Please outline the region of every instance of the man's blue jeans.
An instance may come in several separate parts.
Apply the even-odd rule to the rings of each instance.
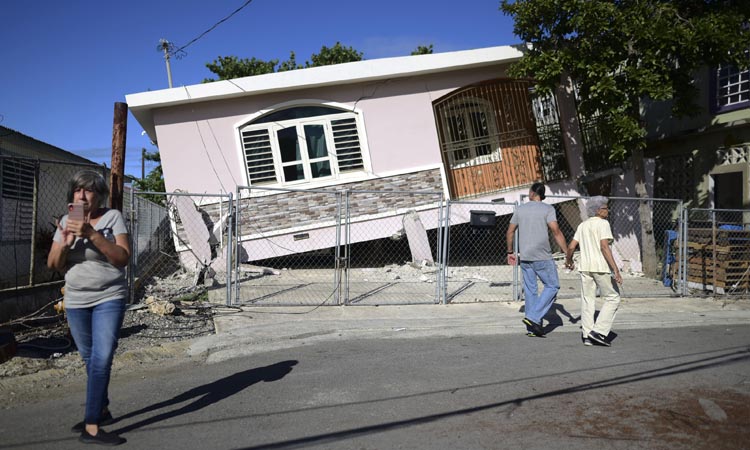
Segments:
[[[542,319],[548,311],[555,299],[560,287],[557,268],[553,260],[533,261],[525,261],[521,260],[520,264],[523,276],[525,305],[525,317],[538,324],[541,324]],[[538,294],[537,277],[540,279],[544,287],[541,293]]]
[[[119,299],[105,302],[90,308],[66,308],[66,313],[71,332],[77,347],[86,365],[87,379],[86,407],[84,420],[85,424],[98,424],[102,410],[109,404],[108,391],[112,363],[117,344],[126,306],[125,301]]]

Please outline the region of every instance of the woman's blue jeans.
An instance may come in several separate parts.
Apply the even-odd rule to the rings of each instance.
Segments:
[[[552,260],[532,261],[525,261],[521,260],[520,264],[523,276],[525,307],[525,317],[540,325],[543,318],[550,308],[555,299],[560,287],[556,263]],[[542,292],[538,293],[537,276],[544,286]]]
[[[109,404],[108,393],[112,361],[118,343],[119,333],[123,320],[126,307],[125,301],[119,299],[105,302],[90,308],[65,309],[71,332],[77,347],[86,365],[87,375],[87,384],[86,405],[84,421],[87,424],[98,424],[103,409]]]

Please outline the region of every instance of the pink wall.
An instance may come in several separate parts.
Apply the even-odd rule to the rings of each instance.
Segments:
[[[438,140],[432,108],[433,101],[456,89],[476,82],[503,77],[505,73],[505,65],[451,72],[401,79],[328,87],[254,96],[240,99],[221,100],[163,108],[154,111],[154,119],[167,189],[203,193],[234,192],[236,185],[246,185],[241,153],[236,127],[250,120],[255,112],[288,102],[304,99],[332,102],[351,108],[355,107],[363,115],[372,166],[372,175],[378,176],[389,172],[415,170],[441,164]]]

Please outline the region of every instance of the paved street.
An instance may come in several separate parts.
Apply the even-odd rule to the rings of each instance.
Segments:
[[[666,328],[620,329],[612,347],[584,347],[577,332],[554,331],[545,339],[529,338],[516,331],[506,333],[379,339],[330,340],[307,343],[300,337],[300,345],[254,353],[210,364],[191,364],[164,370],[116,377],[111,384],[112,410],[119,421],[107,429],[121,432],[129,441],[123,448],[206,449],[470,449],[525,448],[529,449],[674,448],[741,449],[750,447],[750,323]],[[82,446],[67,429],[83,415],[83,385],[63,386],[52,399],[6,411],[0,422],[0,448],[68,449]]]

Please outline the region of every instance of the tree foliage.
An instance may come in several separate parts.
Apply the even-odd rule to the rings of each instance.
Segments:
[[[611,158],[619,160],[631,152],[645,148],[645,131],[640,114],[640,102],[645,99],[673,101],[673,114],[677,117],[697,114],[701,108],[697,103],[697,90],[693,82],[695,71],[701,67],[728,63],[743,67],[748,66],[747,51],[750,47],[750,0],[644,0],[622,1],[596,0],[501,0],[500,10],[514,18],[514,32],[528,47],[528,51],[511,69],[511,75],[534,78],[542,90],[550,90],[565,76],[569,75],[577,85],[580,97],[579,110],[585,116],[599,115],[602,119],[602,131],[612,146]]]
[[[295,52],[290,52],[289,59],[280,63],[278,59],[274,59],[266,61],[255,58],[239,58],[235,56],[224,57],[220,56],[212,62],[205,65],[210,71],[218,76],[218,80],[223,80],[306,68],[338,64],[363,60],[363,54],[352,47],[345,47],[339,41],[332,47],[323,46],[319,52],[312,54],[310,60],[302,64],[297,64]],[[203,83],[217,81],[212,78],[205,78]]]
[[[220,56],[211,63],[207,63],[206,66],[211,72],[217,75],[219,80],[238,78],[248,76],[259,75],[273,72],[278,62],[276,59],[268,61],[264,61],[256,58],[239,58],[235,56]],[[204,82],[211,82],[216,80],[207,77]]]
[[[427,46],[419,45],[413,52],[412,50],[411,55],[433,54],[433,45],[431,44]]]
[[[345,47],[338,42],[332,47],[323,46],[319,53],[311,55],[311,61],[306,62],[305,67],[315,67],[338,64],[357,61],[361,61],[363,58],[363,53],[358,51],[351,47]]]
[[[696,114],[700,111],[694,77],[698,69],[728,63],[747,68],[747,51],[750,47],[750,1],[743,0],[501,0],[500,9],[514,18],[514,31],[527,45],[527,52],[510,70],[511,75],[534,78],[541,91],[549,91],[569,76],[577,87],[579,95],[578,110],[584,117],[595,117],[598,130],[610,147],[609,159],[617,161],[632,155],[636,194],[640,197],[647,198],[644,158],[646,132],[640,109],[644,100],[672,100],[672,114],[676,117]],[[647,202],[640,202],[639,207],[644,273],[654,275],[658,272],[651,212]]]
[[[163,177],[163,172],[161,164],[160,155],[158,151],[152,152],[146,152],[144,148],[143,156],[145,160],[159,163],[143,179],[134,181],[134,187],[138,190],[142,191],[161,192],[165,192],[165,185]],[[158,204],[165,204],[165,197],[162,195],[151,195],[147,194],[146,197]]]

